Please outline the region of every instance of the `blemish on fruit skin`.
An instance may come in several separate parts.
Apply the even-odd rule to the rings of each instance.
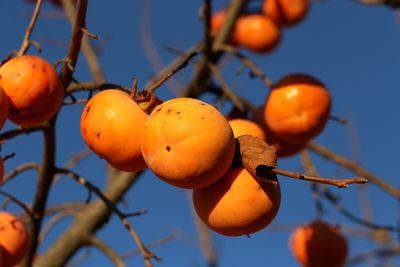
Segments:
[[[98,138],[100,138],[100,133],[97,133],[96,136]]]
[[[167,114],[171,112],[172,110],[173,109],[168,109],[167,112]]]
[[[206,118],[203,116],[201,116],[201,119],[204,120]]]
[[[32,67],[34,69],[38,66],[35,64],[33,64]]]
[[[45,68],[41,68],[41,71],[45,73],[47,72]]]
[[[162,110],[161,106],[160,108],[159,108],[155,111],[158,112]]]
[[[168,152],[171,151],[171,147],[168,145],[167,144],[166,149]]]

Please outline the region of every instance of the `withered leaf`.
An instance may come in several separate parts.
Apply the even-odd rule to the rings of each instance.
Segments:
[[[268,145],[265,141],[257,137],[249,135],[243,135],[236,138],[237,153],[239,153],[243,167],[247,169],[253,176],[266,179],[273,181],[276,181],[276,174],[269,171],[275,167],[277,162],[276,149],[272,146]]]

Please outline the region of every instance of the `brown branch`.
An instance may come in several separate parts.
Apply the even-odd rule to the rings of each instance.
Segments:
[[[8,140],[23,134],[29,134],[33,132],[44,130],[45,127],[42,124],[41,126],[29,127],[18,127],[18,128],[7,131],[1,134],[0,135],[0,143],[5,142],[3,141]]]
[[[194,97],[198,97],[203,91],[207,83],[210,79],[211,72],[209,67],[209,63],[217,64],[217,63],[224,52],[219,48],[226,43],[238,17],[247,1],[245,0],[233,0],[229,6],[227,10],[227,15],[225,20],[213,43],[212,55],[209,57],[204,56],[201,60],[195,67],[196,72],[190,83],[181,93],[182,96]]]
[[[376,259],[381,258],[396,257],[400,255],[400,246],[396,245],[398,246],[383,247],[371,250],[372,251],[365,252],[354,256],[347,261],[346,266],[352,266],[356,265]]]
[[[40,12],[42,1],[43,0],[37,0],[34,11],[29,24],[26,30],[23,42],[19,51],[18,50],[17,56],[20,56],[25,54],[29,48],[31,44],[32,43],[30,39],[38,17]]]
[[[43,228],[39,236],[39,243],[43,243],[43,242],[50,231],[53,227],[63,219],[67,217],[69,217],[75,215],[77,211],[75,210],[65,210],[61,212],[52,217],[51,218]]]
[[[101,251],[113,262],[116,267],[126,267],[126,266],[121,257],[109,246],[103,241],[100,239],[92,235],[87,241],[87,245],[91,245],[97,248]]]
[[[75,83],[71,84],[67,87],[66,92],[67,95],[74,94],[72,93],[87,91],[87,92],[99,90],[110,89],[120,89],[127,92],[131,91],[127,88],[117,84],[111,83],[100,82],[92,81],[93,82]]]
[[[4,178],[3,183],[0,185],[2,186],[7,182],[21,173],[28,170],[33,170],[40,171],[40,165],[36,163],[32,162],[28,162],[16,167],[16,168],[5,175]]]
[[[32,221],[33,215],[33,214],[30,208],[24,203],[17,198],[10,194],[1,190],[0,191],[0,195],[6,196],[9,200],[13,202],[19,206],[28,214]]]
[[[82,28],[85,28],[85,22],[87,6],[87,0],[78,0],[77,7],[77,11],[75,17],[73,29],[68,51],[66,56],[66,60],[63,65],[61,71],[61,76],[63,83],[65,87],[68,85],[71,80],[78,57],[80,51],[82,39],[83,35]],[[65,2],[70,0],[63,0],[63,4],[67,4]]]
[[[243,65],[250,69],[252,75],[261,79],[267,88],[272,88],[273,84],[272,80],[258,67],[254,61],[247,57],[243,54],[237,49],[229,45],[225,45],[221,46],[222,50],[235,56],[241,61]]]
[[[33,211],[32,224],[30,230],[30,244],[27,255],[26,259],[22,266],[26,267],[30,267],[32,263],[38,244],[38,239],[46,205],[50,187],[53,179],[55,167],[55,151],[56,147],[55,124],[55,116],[44,130],[44,153],[42,166],[39,173],[39,177],[34,199],[32,213]]]
[[[146,248],[141,240],[135,230],[129,222],[127,217],[140,215],[145,212],[140,212],[128,214],[125,214],[116,207],[111,200],[106,197],[98,188],[90,183],[85,179],[74,172],[70,170],[64,169],[58,169],[57,172],[64,174],[72,178],[80,184],[84,186],[90,190],[90,191],[95,193],[108,207],[110,209],[117,215],[123,224],[128,230],[137,244],[141,252],[145,262],[146,266],[151,267],[152,265],[150,261],[151,259],[160,260],[156,255],[152,253]]]
[[[269,170],[273,173],[291,178],[300,180],[304,180],[312,182],[320,183],[325,184],[337,186],[339,188],[347,188],[349,184],[364,184],[368,182],[368,180],[363,177],[360,177],[345,179],[325,178],[308,175],[288,171],[280,169],[274,167]]]
[[[80,247],[84,245],[88,237],[94,233],[106,223],[110,217],[112,210],[105,204],[103,200],[100,199],[95,202],[88,204],[81,212],[77,213],[74,221],[65,231],[49,248],[43,255],[43,256],[37,259],[34,264],[35,267],[55,267],[64,266],[67,261]],[[138,179],[139,175],[132,173],[121,173],[118,178],[113,180],[113,183],[108,184],[104,194],[114,205],[121,200],[121,198]]]
[[[400,190],[398,189],[369,172],[363,168],[358,164],[347,159],[324,147],[316,143],[310,142],[307,147],[312,151],[320,155],[353,172],[368,179],[368,181],[374,184],[383,190],[390,194],[396,198],[400,198]]]
[[[198,54],[198,52],[196,51],[194,51],[189,54],[185,54],[183,59],[179,62],[178,61],[177,65],[172,68],[166,75],[162,77],[157,81],[149,85],[144,91],[153,92],[170,78],[176,73],[187,66],[188,65],[190,60]]]
[[[155,248],[163,245],[176,238],[172,235],[170,235],[166,237],[155,241],[145,245],[149,249]],[[139,249],[136,249],[119,256],[123,259],[127,259],[127,258],[136,256],[142,253],[140,251]]]

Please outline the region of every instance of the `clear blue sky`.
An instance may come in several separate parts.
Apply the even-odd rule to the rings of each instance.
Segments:
[[[326,84],[333,97],[333,115],[349,119],[347,127],[331,121],[316,141],[340,154],[358,162],[367,169],[394,185],[399,186],[398,157],[400,139],[399,114],[400,24],[394,11],[383,7],[367,7],[348,0],[314,1],[308,16],[301,24],[282,30],[283,37],[279,46],[272,54],[261,56],[244,51],[275,81],[290,72],[304,72],[315,76]],[[146,244],[177,232],[176,240],[152,250],[164,260],[154,266],[205,266],[192,218],[190,202],[187,191],[175,188],[160,181],[147,171],[137,185],[126,195],[127,211],[148,210],[148,214],[130,220]],[[112,1],[99,0],[88,3],[87,29],[103,38],[98,43],[101,48],[99,58],[108,82],[130,86],[132,76],[136,76],[140,89],[157,70],[151,66],[142,45],[140,31],[141,1]],[[281,266],[290,267],[298,265],[287,249],[287,242],[290,231],[297,225],[312,220],[315,216],[315,208],[308,183],[281,177],[282,203],[279,213],[271,226],[249,238],[245,237],[230,238],[216,234],[212,236],[221,267],[236,266]],[[175,55],[165,50],[166,46],[184,50],[202,38],[202,25],[198,17],[201,1],[151,0],[147,15],[151,22],[151,37],[164,65],[174,59]],[[32,38],[41,43],[43,57],[53,63],[65,56],[71,28],[64,19],[63,13],[50,4],[45,4]],[[357,215],[362,216],[363,207],[371,205],[373,222],[395,226],[398,215],[398,205],[394,199],[371,184],[363,191],[369,195],[370,203],[360,203],[360,192],[355,185],[347,189],[330,188],[342,198],[341,203]],[[4,57],[20,47],[33,6],[21,0],[1,0],[0,5],[0,58]],[[57,163],[61,165],[72,155],[85,147],[79,131],[79,120],[83,105],[64,107],[58,120]],[[14,151],[17,155],[6,163],[6,172],[22,163],[29,161],[42,161],[42,136],[36,133],[11,140],[1,147],[3,156]],[[233,89],[256,104],[262,104],[268,91],[259,79],[250,80],[246,73],[235,77],[234,72],[240,65],[233,57],[225,57],[224,76]],[[136,247],[128,233],[115,218],[99,234],[117,251],[122,254]],[[84,200],[87,192],[65,177],[54,186],[48,205],[74,200]],[[89,156],[75,170],[103,189],[106,176],[104,162],[95,156]],[[2,188],[27,202],[31,202],[36,182],[35,172],[28,172]],[[312,157],[321,175],[340,177],[356,176],[313,154]],[[331,204],[325,202],[325,220],[343,225],[344,229],[365,229],[340,215]],[[375,247],[374,242],[349,236],[350,256]],[[106,257],[94,250],[83,266],[112,266]],[[293,171],[302,171],[300,159],[296,156],[278,161],[279,167]],[[80,81],[91,80],[84,59],[81,55],[74,76]],[[44,251],[71,220],[66,219],[53,230],[40,249]],[[172,98],[176,89],[164,85],[156,92],[164,100]],[[191,80],[193,68],[189,67],[175,77],[183,84]],[[128,266],[144,266],[141,256],[127,260]],[[229,1],[214,1],[215,9],[224,6]],[[9,121],[2,131],[16,127]],[[29,52],[36,53],[33,47]]]

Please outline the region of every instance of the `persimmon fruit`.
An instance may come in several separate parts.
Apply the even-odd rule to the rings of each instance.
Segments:
[[[269,17],[278,25],[291,26],[298,23],[305,18],[309,10],[310,4],[310,0],[264,0],[262,7],[262,13]]]
[[[0,67],[0,84],[8,98],[9,106],[9,119],[13,122],[21,126],[36,126],[48,120],[57,112],[61,105],[64,94],[64,87],[53,65],[41,58],[33,55],[24,55],[13,58]]]
[[[301,263],[305,267],[340,267],[344,266],[348,252],[348,247],[346,239],[341,235],[337,228],[322,221],[318,220],[305,225],[303,225],[295,229],[291,235],[289,241],[289,247],[297,261]]]
[[[270,224],[277,214],[280,206],[281,196],[280,188],[278,180],[272,181],[262,181],[254,177],[243,167],[236,167],[228,170],[223,177],[216,182],[207,187],[193,190],[193,202],[195,210],[201,220],[212,230],[220,234],[228,236],[236,236],[252,234],[263,229]]]
[[[0,88],[0,129],[3,127],[7,119],[9,113],[9,109],[8,100],[7,96],[1,86]]]
[[[264,131],[262,127],[257,124],[257,123],[247,119],[242,119],[238,118],[236,119],[232,119],[228,121],[233,131],[234,135],[235,138],[240,136],[243,135],[250,135],[258,137],[263,140],[265,141],[266,140],[266,136]]]
[[[27,231],[22,221],[12,214],[7,212],[2,211],[0,214],[0,246],[3,251],[3,263],[2,267],[11,267],[17,264],[24,256],[27,251],[28,247],[29,239]]]
[[[265,122],[272,133],[284,140],[294,143],[303,144],[318,135],[325,127],[330,114],[331,106],[331,97],[329,92],[323,84],[315,78],[304,74],[291,74],[283,78],[273,86],[267,97],[264,108],[264,116]]]
[[[226,118],[215,108],[209,104],[197,99],[181,97],[169,100],[158,106],[153,110],[145,124],[144,131],[142,137],[142,154],[148,166],[153,172],[157,176],[162,180],[177,187],[186,188],[199,188],[207,186],[213,183],[221,177],[228,169],[233,159],[235,144],[233,132]]]
[[[144,129],[144,125],[148,116],[127,93],[117,89],[107,89],[98,93],[89,100],[85,106],[81,116],[80,124],[80,128],[83,139],[89,148],[115,168],[124,171],[139,171],[146,169],[146,164],[142,156],[141,149],[141,137]]]
[[[264,131],[266,139],[265,140],[268,144],[273,146],[276,150],[276,154],[279,158],[283,158],[292,156],[298,154],[307,144],[307,142],[301,143],[292,143],[287,141],[280,138],[271,131],[268,127],[265,121],[264,116],[264,106],[259,106],[261,107],[256,108],[252,113],[251,119],[261,127]]]
[[[253,52],[258,53],[264,53],[269,52],[275,48],[278,44],[281,38],[280,30],[276,23],[270,18],[266,16],[258,14],[253,14],[249,15],[244,15],[237,19],[233,37],[235,41],[238,45],[243,47]]]

